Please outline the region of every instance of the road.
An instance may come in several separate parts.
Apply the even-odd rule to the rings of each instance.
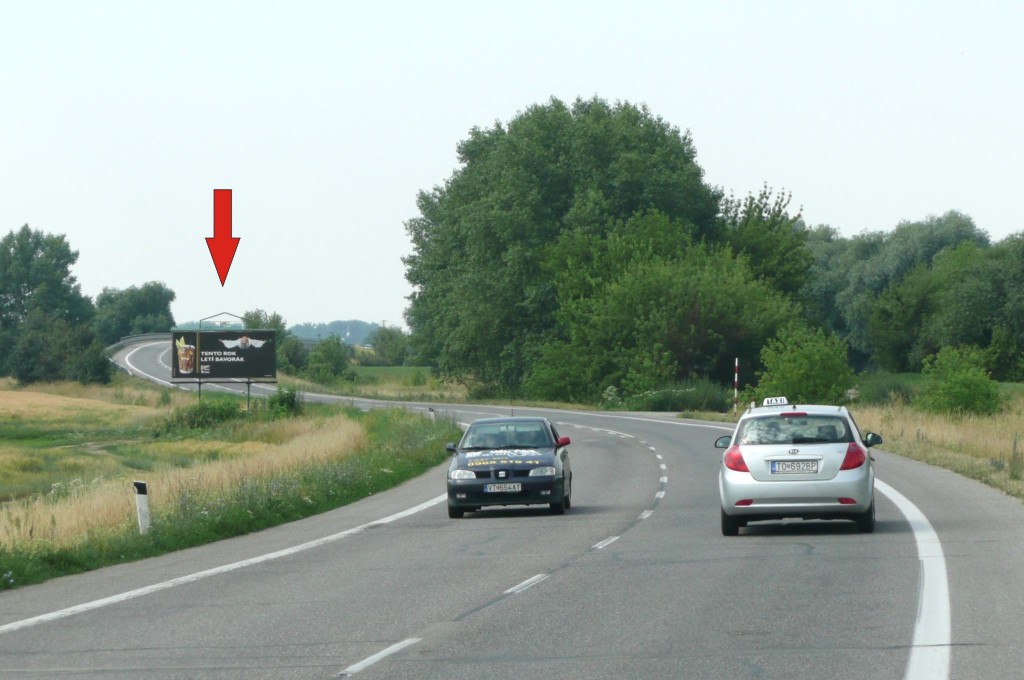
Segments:
[[[858,535],[852,524],[817,522],[754,525],[733,539],[720,536],[716,479],[721,452],[711,445],[724,426],[654,414],[612,414],[516,408],[516,414],[543,413],[573,439],[574,504],[564,517],[540,509],[491,509],[453,521],[445,515],[443,466],[399,487],[337,510],[274,529],[164,556],[0,593],[0,678],[382,678],[664,678],[893,679],[920,680],[1019,678],[1024,674],[1024,578],[1024,504],[967,479],[877,450],[877,531]],[[166,380],[169,342],[124,348],[117,360]],[[508,407],[434,406],[462,422],[510,412]]]

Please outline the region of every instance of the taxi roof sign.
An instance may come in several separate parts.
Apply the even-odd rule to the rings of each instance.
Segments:
[[[763,404],[764,407],[771,406],[788,405],[788,399],[784,396],[780,396],[778,397],[769,397],[764,399]]]

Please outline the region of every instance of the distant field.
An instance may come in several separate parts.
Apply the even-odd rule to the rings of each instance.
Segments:
[[[44,494],[89,480],[122,476],[131,468],[137,457],[131,453],[132,448],[148,438],[154,422],[184,397],[138,381],[131,385],[121,379],[111,388],[84,387],[76,384],[44,385],[30,390],[17,388],[9,381],[0,382],[0,502],[37,494]]]

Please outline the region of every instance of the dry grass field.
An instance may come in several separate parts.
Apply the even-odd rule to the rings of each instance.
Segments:
[[[136,520],[131,481],[143,476],[151,488],[150,504],[155,515],[185,493],[206,496],[238,487],[250,480],[272,477],[290,469],[314,465],[323,460],[335,459],[364,445],[367,437],[359,424],[342,415],[327,418],[291,419],[239,424],[216,437],[154,439],[153,430],[172,410],[166,402],[195,403],[195,395],[153,391],[146,384],[109,387],[57,384],[18,388],[9,382],[0,385],[0,499],[7,499],[0,507],[0,543],[13,544],[42,540],[57,546],[70,545],[98,533],[119,531]]]
[[[230,442],[214,440],[135,443],[153,463],[153,469],[142,473],[125,470],[120,474],[56,484],[50,493],[4,504],[0,513],[0,541],[15,545],[41,539],[56,547],[72,547],[81,541],[103,534],[120,532],[135,523],[135,506],[130,484],[134,478],[144,478],[148,485],[150,509],[154,515],[163,514],[183,498],[211,498],[226,496],[255,481],[277,477],[290,470],[337,459],[357,449],[367,441],[363,428],[343,415],[324,421],[284,421],[268,423],[267,441]],[[193,462],[185,467],[159,464],[164,458],[187,459]]]
[[[945,468],[983,482],[1024,500],[1024,465],[1021,460],[1024,455],[1024,396],[1013,395],[1003,412],[993,416],[955,416],[924,413],[904,405],[850,407],[861,430],[878,432],[885,440],[882,449]]]
[[[206,396],[200,405],[195,394],[164,389],[121,375],[107,388],[68,384],[21,387],[0,380],[0,565],[0,590],[36,583],[58,576],[178,550],[272,526],[336,508],[419,475],[448,456],[443,444],[459,436],[458,426],[444,419],[431,420],[402,409],[375,409],[366,413],[341,406],[306,404],[284,411],[259,408],[244,411],[245,400]],[[151,531],[139,532],[133,480],[147,482]]]

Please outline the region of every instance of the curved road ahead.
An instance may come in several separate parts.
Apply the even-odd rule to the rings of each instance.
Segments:
[[[574,506],[564,517],[536,509],[492,509],[452,521],[445,515],[443,466],[397,488],[326,514],[244,537],[0,594],[0,678],[387,678],[408,679],[565,678],[893,679],[922,680],[1024,677],[1024,504],[951,473],[877,451],[878,526],[875,534],[857,534],[852,524],[819,522],[754,525],[733,539],[720,535],[717,488],[720,453],[711,445],[724,426],[651,414],[611,414],[516,408],[516,414],[542,412],[573,438]],[[118,362],[159,380],[168,380],[169,342],[129,346],[117,354]],[[462,422],[508,412],[508,407],[434,406]]]

